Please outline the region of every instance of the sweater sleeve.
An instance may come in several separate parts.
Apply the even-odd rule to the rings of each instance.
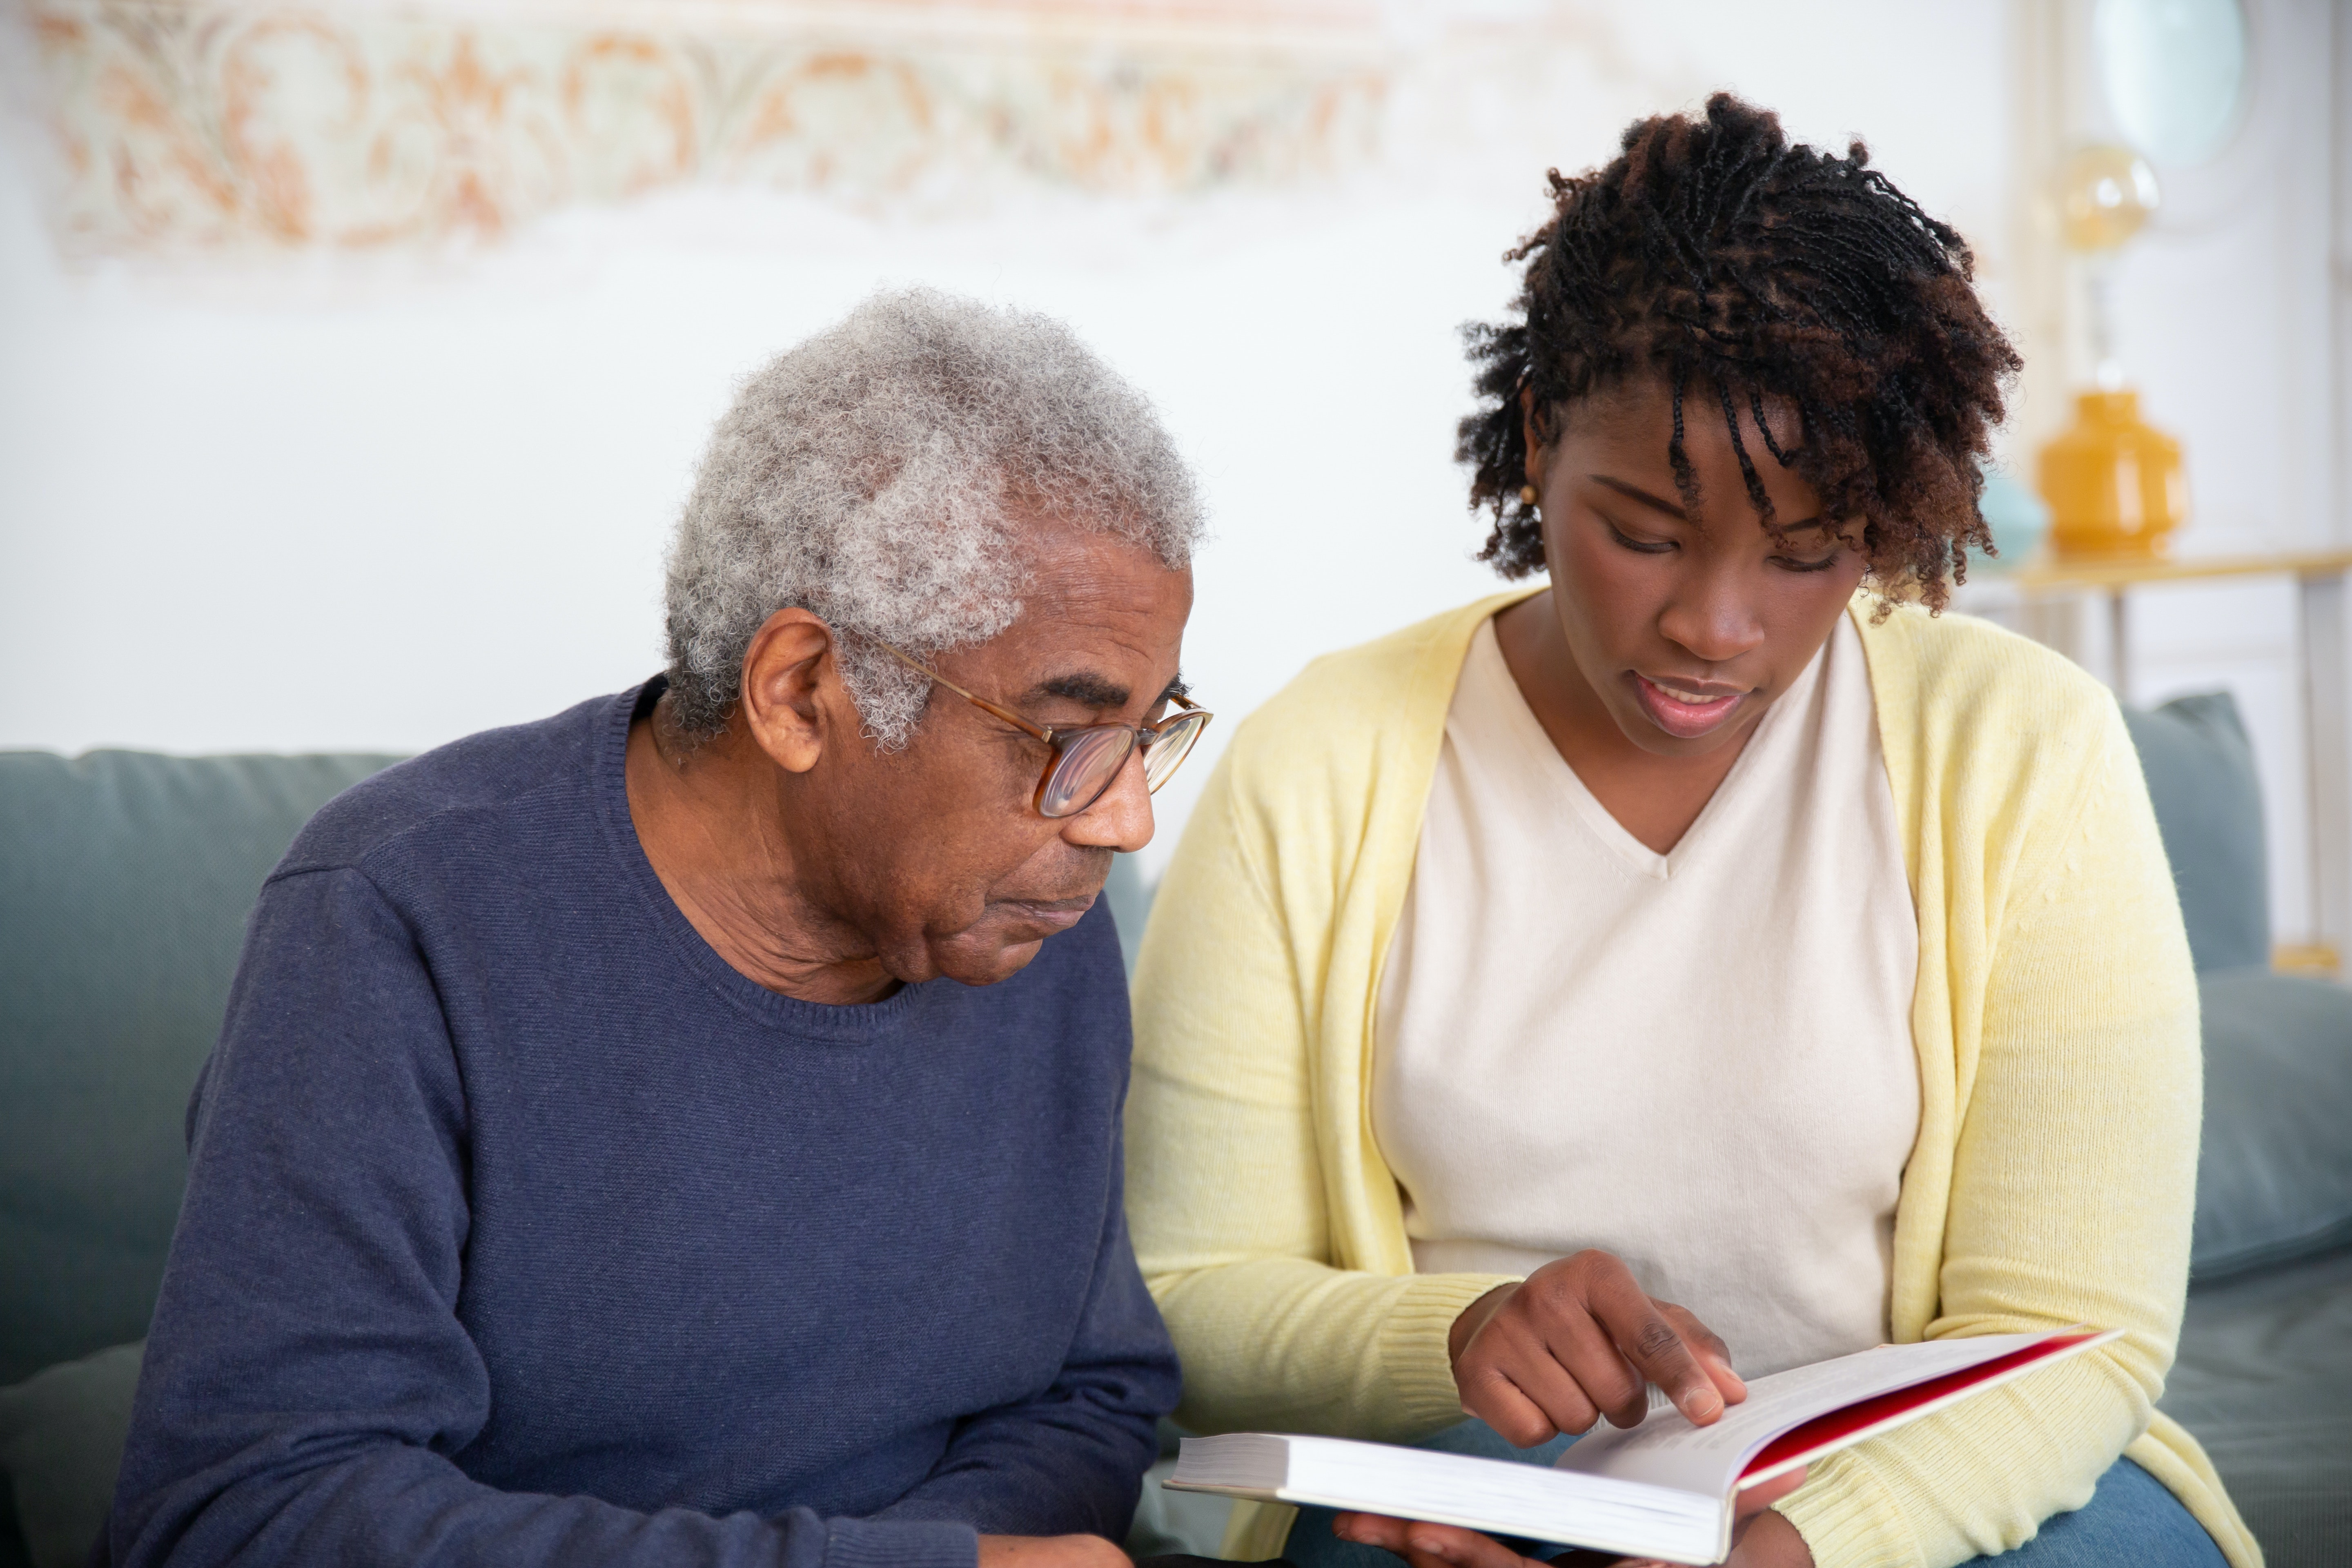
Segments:
[[[807,1510],[717,1518],[682,1508],[641,1514],[592,1498],[509,1493],[474,1481],[452,1461],[485,1426],[491,1391],[483,1356],[457,1317],[469,1226],[466,1091],[430,974],[405,925],[364,876],[351,868],[280,873],[265,889],[254,915],[223,1034],[193,1100],[190,1176],[159,1300],[104,1547],[111,1563],[194,1568],[214,1563],[780,1565],[800,1568],[972,1568],[977,1536],[967,1523],[823,1519]]]
[[[2118,1342],[1823,1461],[1799,1492],[1778,1506],[1805,1537],[1821,1568],[1937,1568],[2019,1546],[2052,1514],[2082,1507],[2100,1477],[2147,1426],[2172,1357],[2185,1295],[2201,1094],[2198,995],[2177,899],[2137,757],[2112,701],[2071,808],[2026,831],[2011,892],[1980,934],[1990,952],[1973,1057],[1960,1055],[1960,1107],[1937,1310],[1927,1338],[2042,1331],[2084,1323],[2126,1331]]]
[[[1176,1401],[1180,1372],[1165,1330],[1137,1268],[1124,1215],[1119,1162],[1114,1158],[1100,1250],[1082,1315],[1059,1376],[1040,1395],[964,1419],[928,1479],[875,1517],[887,1521],[937,1520],[964,1522],[992,1533],[1045,1535],[1085,1532],[1122,1540],[1132,1520],[1142,1476],[1157,1457],[1157,1421]]]
[[[1423,1435],[1462,1418],[1444,1341],[1458,1312],[1505,1277],[1476,1275],[1390,1275],[1336,1266],[1326,1184],[1361,1180],[1357,1173],[1327,1171],[1318,1146],[1312,1097],[1311,1031],[1318,1010],[1327,931],[1294,932],[1264,870],[1278,836],[1260,831],[1237,795],[1234,752],[1213,773],[1158,895],[1134,980],[1137,1053],[1128,1115],[1129,1211],[1143,1273],[1166,1317],[1186,1373],[1178,1422],[1198,1433],[1262,1427],[1399,1440]],[[1293,879],[1329,898],[1328,880],[1301,870]],[[1304,834],[1280,835],[1284,851],[1304,853]]]

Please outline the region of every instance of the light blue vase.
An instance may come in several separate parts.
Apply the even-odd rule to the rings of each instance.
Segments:
[[[2042,546],[2050,528],[2050,512],[2046,504],[2033,490],[2003,470],[1989,469],[1980,500],[1980,509],[2000,554],[1990,558],[1980,551],[1974,552],[1972,566],[1995,572],[2011,569],[2024,563]]]

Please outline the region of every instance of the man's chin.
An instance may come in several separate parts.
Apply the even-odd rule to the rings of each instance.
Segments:
[[[1042,948],[1045,938],[981,937],[966,931],[944,942],[931,944],[929,952],[933,973],[968,985],[980,986],[996,984],[1012,977],[1033,962]]]
[[[926,943],[933,967],[938,973],[970,985],[992,984],[1011,977],[1034,960],[1046,939],[1071,928],[1086,911],[1013,902],[992,902],[975,924],[943,939],[934,939]]]

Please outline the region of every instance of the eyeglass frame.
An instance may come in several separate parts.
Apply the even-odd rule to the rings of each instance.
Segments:
[[[1183,705],[1181,712],[1170,714],[1155,724],[1136,725],[1110,722],[1056,727],[1038,725],[1001,705],[970,691],[884,640],[869,636],[867,639],[911,669],[1002,721],[1044,743],[1053,751],[1053,759],[1040,778],[1032,804],[1042,799],[1068,753],[1066,747],[1077,737],[1090,731],[1124,729],[1133,737],[1128,757],[1141,757],[1168,727],[1195,717],[1200,721],[1193,742],[1215,715],[1181,693],[1170,692],[1167,700]],[[1082,815],[1108,794],[1129,760],[1125,756],[1094,795],[1056,820]],[[1147,791],[1155,794],[1159,785],[1147,783]]]

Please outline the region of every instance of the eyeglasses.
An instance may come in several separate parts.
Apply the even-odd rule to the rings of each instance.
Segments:
[[[1108,723],[1055,728],[1042,727],[961,687],[888,644],[871,639],[903,664],[999,720],[1048,745],[1055,755],[1036,790],[1034,803],[1043,816],[1057,819],[1080,814],[1097,803],[1116,780],[1131,753],[1141,749],[1147,791],[1155,793],[1181,763],[1213,715],[1179,695],[1170,699],[1183,708],[1154,724],[1139,726]]]

